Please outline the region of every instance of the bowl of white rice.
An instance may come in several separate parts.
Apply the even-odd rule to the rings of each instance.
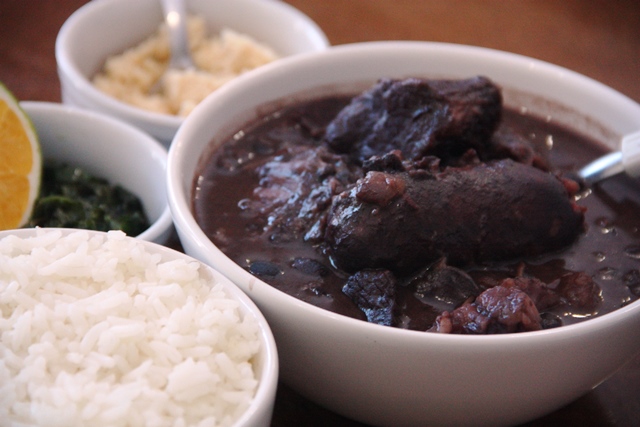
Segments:
[[[61,28],[57,37],[55,51],[63,103],[99,111],[120,118],[141,128],[168,146],[184,118],[202,99],[222,85],[240,75],[284,57],[327,49],[329,42],[323,31],[309,17],[285,2],[274,0],[186,0],[186,10],[189,15],[188,36],[193,58],[198,69],[173,74],[161,79],[168,64],[170,53],[170,44],[167,29],[163,24],[160,0],[95,0],[84,5],[71,15]]]
[[[119,231],[101,232],[83,230],[35,228],[0,232],[0,425],[31,426],[268,426],[272,415],[278,376],[278,358],[273,336],[263,316],[246,295],[217,271],[181,253],[154,243],[128,237]]]

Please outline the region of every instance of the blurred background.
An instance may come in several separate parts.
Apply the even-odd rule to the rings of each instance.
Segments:
[[[619,0],[612,2],[605,0],[524,0],[514,1],[492,0],[352,0],[341,2],[318,0],[289,0],[288,2],[308,15],[322,27],[332,44],[394,39],[438,41],[484,46],[530,56],[570,68],[602,82],[622,92],[640,102],[640,3],[636,0]],[[66,18],[88,0],[1,0],[0,5],[0,79],[22,99],[59,101],[59,89],[55,68],[54,49],[55,35]]]

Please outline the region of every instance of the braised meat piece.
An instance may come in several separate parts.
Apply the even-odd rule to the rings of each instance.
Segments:
[[[332,197],[345,189],[359,174],[352,176],[352,172],[341,156],[328,152],[325,146],[313,147],[297,146],[284,149],[263,165],[257,169],[260,180],[251,197],[240,201],[239,206],[247,217],[263,218],[264,225],[260,232],[268,234],[271,241],[276,242],[289,241],[303,237],[309,230],[313,230],[313,224],[319,220],[330,205]]]
[[[496,286],[485,291],[479,295],[473,303],[467,302],[451,312],[445,312],[437,318],[435,324],[429,331],[433,332],[465,334],[491,334],[533,331],[541,329],[541,320],[539,312],[531,298],[523,291],[514,287]]]
[[[476,77],[465,80],[427,80],[412,78],[401,80],[384,79],[351,101],[326,128],[325,141],[337,152],[350,154],[355,160],[361,162],[375,155],[382,155],[393,150],[400,150],[406,159],[419,159],[427,155],[437,155],[445,160],[452,154],[455,158],[471,148],[481,152],[500,122],[502,103],[500,89],[485,77]]]
[[[544,311],[560,307],[586,314],[593,314],[601,302],[600,289],[589,276],[581,272],[571,272],[564,275],[550,286],[537,278],[520,276],[505,279],[499,284],[479,294],[475,301],[471,298],[454,310],[444,312],[439,316],[430,331],[444,333],[479,334],[530,331],[560,326],[561,322],[550,312]]]
[[[337,266],[352,273],[365,268],[386,268],[401,276],[409,273],[444,257],[451,266],[462,266],[478,262],[507,260],[527,256],[533,256],[561,248],[571,243],[583,229],[583,211],[572,199],[574,187],[553,175],[535,168],[506,159],[462,168],[447,168],[443,171],[411,170],[386,172],[370,171],[354,187],[334,198],[328,215],[325,237],[329,253]]]
[[[410,286],[418,296],[433,298],[444,304],[455,307],[467,300],[474,297],[480,293],[481,289],[469,275],[464,270],[448,265],[445,259],[441,259],[409,280],[406,286]]]
[[[575,312],[583,314],[592,313],[595,311],[602,301],[601,290],[590,276],[582,272],[573,272],[562,276],[556,289],[556,291],[562,299],[564,303],[570,307]]]
[[[532,299],[537,307],[541,312],[550,308],[560,306],[570,311],[582,314],[592,314],[596,311],[602,300],[600,288],[590,276],[582,272],[567,272],[558,279],[549,284],[545,284],[537,278],[520,276],[503,280],[499,286],[517,288],[528,294]]]
[[[395,306],[396,284],[396,280],[392,273],[387,270],[377,269],[363,270],[349,277],[343,288],[343,292],[352,299],[357,306],[364,312],[369,322],[389,326],[393,326],[393,314]]]
[[[527,294],[532,300],[539,311],[542,311],[561,304],[562,300],[560,295],[539,279],[532,277],[527,277],[519,276],[517,277],[504,279],[499,286],[510,288],[516,288],[521,290]]]
[[[492,136],[486,152],[480,153],[485,161],[493,159],[504,159],[509,158],[520,163],[532,166],[546,171],[550,170],[549,160],[541,153],[535,150],[530,142],[523,136],[508,128],[500,127]]]

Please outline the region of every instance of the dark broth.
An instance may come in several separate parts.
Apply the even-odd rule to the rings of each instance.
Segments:
[[[284,108],[243,128],[241,138],[231,137],[218,149],[214,151],[196,176],[193,209],[197,221],[208,236],[227,256],[246,269],[256,262],[279,266],[279,275],[259,277],[274,287],[308,303],[351,317],[365,319],[364,315],[342,291],[347,274],[332,267],[329,259],[314,247],[301,241],[274,244],[263,237],[257,237],[247,232],[256,226],[242,216],[237,202],[249,197],[257,182],[254,167],[270,158],[284,140],[313,145],[318,141],[307,129],[323,128],[348,101],[349,97],[334,97],[315,100]],[[597,185],[579,199],[579,204],[586,207],[586,232],[571,246],[560,252],[529,259],[497,264],[477,266],[467,272],[478,281],[498,277],[513,276],[523,260],[525,272],[547,282],[567,271],[582,271],[591,276],[602,289],[603,302],[596,314],[555,312],[565,325],[585,318],[610,312],[640,297],[640,184],[625,176],[618,176]],[[608,151],[600,144],[548,121],[506,110],[502,121],[529,138],[535,145],[548,152],[551,163],[560,171],[570,172]],[[401,308],[402,327],[426,331],[445,307],[435,300],[416,294],[413,290],[400,288],[398,302]],[[291,267],[293,260],[300,257],[314,259],[327,268],[327,274],[311,276]]]

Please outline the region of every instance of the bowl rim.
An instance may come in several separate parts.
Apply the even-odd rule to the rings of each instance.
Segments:
[[[183,259],[189,261],[195,261],[208,272],[216,283],[221,283],[231,298],[239,302],[245,315],[249,315],[255,318],[260,328],[259,338],[262,349],[260,356],[262,360],[258,377],[258,385],[252,401],[245,411],[231,427],[253,426],[256,417],[261,417],[271,412],[275,397],[279,375],[279,366],[277,346],[270,325],[256,304],[234,283],[213,267],[184,253],[155,242],[137,239],[125,235],[125,239],[133,239],[145,246],[154,254],[160,254],[163,259]],[[41,227],[9,230],[0,230],[0,240],[10,236],[17,236],[21,238],[37,237],[41,233],[49,231],[60,231],[63,236],[78,232],[84,232],[106,236],[111,232],[92,230],[57,227],[39,228]],[[265,407],[270,412],[263,412]]]
[[[533,69],[545,75],[574,80],[579,84],[587,87],[599,96],[606,96],[630,110],[630,114],[640,127],[640,105],[614,89],[586,76],[560,66],[526,56],[488,48],[450,43],[419,41],[378,41],[353,43],[333,46],[326,50],[283,59],[277,63],[269,64],[243,75],[221,88],[198,105],[177,132],[170,146],[167,169],[167,187],[169,203],[180,240],[189,239],[194,246],[212,253],[219,259],[216,268],[235,282],[239,277],[253,289],[258,288],[271,298],[301,311],[307,312],[338,328],[354,333],[375,335],[379,340],[410,342],[420,341],[433,344],[441,342],[452,348],[473,345],[489,348],[495,345],[506,346],[539,345],[544,342],[562,340],[568,336],[587,334],[591,331],[608,329],[632,316],[640,316],[640,299],[606,314],[572,324],[545,330],[506,334],[484,335],[465,335],[428,333],[379,325],[337,314],[303,301],[276,289],[245,270],[234,262],[211,242],[196,222],[191,210],[191,206],[183,187],[185,179],[189,179],[189,187],[194,177],[186,177],[181,169],[184,162],[190,156],[187,150],[195,132],[192,128],[196,122],[206,122],[210,107],[218,109],[238,93],[244,91],[243,87],[262,84],[283,71],[296,70],[301,67],[318,65],[328,57],[350,57],[355,54],[363,56],[368,53],[413,52],[424,50],[447,51],[457,55],[480,55],[499,60],[521,68]],[[210,144],[206,144],[197,154],[199,158]],[[255,105],[246,110],[256,110]],[[274,98],[270,101],[277,101],[283,98]]]
[[[43,101],[21,101],[20,105],[30,117],[32,114],[45,115],[49,115],[54,114],[60,117],[69,117],[75,120],[90,120],[104,123],[105,125],[129,134],[142,144],[143,144],[150,155],[160,160],[166,172],[168,153],[167,149],[161,145],[158,141],[145,132],[123,121],[105,114],[58,103]],[[143,240],[156,241],[162,241],[170,231],[173,225],[173,220],[168,203],[168,199],[165,196],[164,207],[161,213],[156,220],[152,222],[148,228],[138,235],[133,237]],[[166,182],[165,184],[165,195],[166,193]]]
[[[129,117],[129,120],[141,123],[150,123],[165,128],[178,128],[184,120],[184,117],[147,110],[129,104],[105,93],[93,86],[89,77],[82,73],[69,52],[68,46],[72,41],[72,35],[77,25],[89,16],[99,15],[113,4],[117,6],[129,4],[130,0],[101,0],[87,2],[70,15],[61,27],[56,37],[54,51],[59,72],[69,84],[74,86],[76,92],[82,93],[94,104],[107,111],[120,117]],[[269,7],[292,16],[304,23],[313,31],[319,43],[313,48],[317,51],[325,49],[330,46],[327,36],[315,21],[298,9],[287,3],[276,0],[236,0],[243,2],[247,5],[258,4],[262,7]]]

